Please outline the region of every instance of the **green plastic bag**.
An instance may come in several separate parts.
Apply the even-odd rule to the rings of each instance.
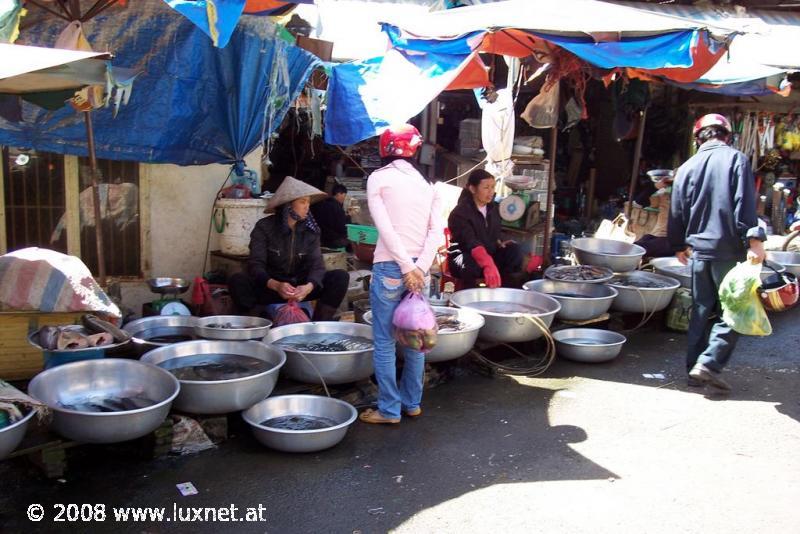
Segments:
[[[762,304],[757,293],[761,285],[760,273],[762,268],[761,264],[754,264],[747,261],[739,264],[728,272],[720,285],[719,296],[723,311],[723,320],[737,332],[744,335],[761,336],[769,336],[772,332],[772,328]]]

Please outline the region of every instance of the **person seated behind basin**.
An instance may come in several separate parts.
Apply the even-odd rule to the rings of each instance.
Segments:
[[[448,219],[448,226],[454,244],[451,248],[459,252],[450,252],[449,265],[452,275],[461,280],[464,288],[476,287],[478,278],[483,278],[487,287],[493,288],[500,287],[504,280],[508,282],[509,275],[520,270],[523,254],[519,246],[515,241],[500,241],[501,221],[497,204],[494,200],[495,192],[495,177],[481,168],[470,173],[467,184],[460,196],[457,205],[452,211]]]
[[[655,183],[656,192],[651,195],[649,200],[651,208],[655,208],[659,210],[655,226],[649,233],[642,236],[635,244],[643,247],[646,251],[645,256],[650,257],[673,257],[673,252],[668,240],[667,233],[673,177],[669,176],[665,176]]]
[[[347,188],[343,185],[338,183],[334,185],[330,196],[315,204],[311,208],[311,212],[321,231],[321,246],[329,248],[344,248],[348,246],[349,242],[347,236],[346,224],[350,222],[343,206],[347,195]]]
[[[267,204],[267,211],[275,213],[258,221],[250,234],[250,253],[245,272],[232,275],[228,281],[230,294],[240,313],[259,315],[259,306],[295,301],[299,302],[318,299],[312,319],[318,321],[332,320],[348,289],[349,275],[343,270],[326,271],[324,265],[320,248],[320,230],[309,210],[311,203],[324,199],[326,193],[288,175]]]

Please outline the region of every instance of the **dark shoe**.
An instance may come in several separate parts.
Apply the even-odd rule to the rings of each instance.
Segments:
[[[690,376],[689,376],[687,380],[687,386],[690,388],[702,388],[707,384],[697,379]]]
[[[312,321],[333,321],[338,309],[322,303],[317,301],[313,314]]]
[[[689,373],[689,378],[697,380],[701,382],[712,386],[723,391],[731,391],[731,387],[725,380],[721,378],[720,373],[713,371],[704,365],[699,363],[697,363]]]

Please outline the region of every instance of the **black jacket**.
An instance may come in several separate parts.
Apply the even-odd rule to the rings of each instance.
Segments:
[[[697,259],[715,261],[744,260],[748,238],[758,237],[755,182],[748,158],[741,152],[717,140],[711,140],[700,146],[697,153],[684,163],[678,170],[673,186],[668,227],[668,239],[674,251],[680,251],[691,245]]]
[[[341,246],[341,241],[346,240],[347,236],[346,226],[347,222],[347,216],[342,205],[334,197],[330,197],[311,206],[311,211],[322,233],[321,238],[321,245],[329,247],[334,247]]]
[[[449,264],[453,272],[457,277],[464,270],[476,276],[482,271],[471,255],[471,250],[478,246],[484,246],[490,255],[494,255],[497,249],[501,231],[501,222],[497,202],[492,202],[487,205],[487,214],[486,218],[477,208],[471,195],[463,194],[448,218],[448,227],[451,233],[451,240],[458,245],[450,248],[462,251],[458,253],[450,253]]]
[[[257,286],[265,286],[270,278],[295,285],[311,282],[317,288],[321,288],[325,269],[320,248],[320,236],[302,223],[298,223],[292,231],[283,221],[282,216],[278,213],[258,221],[250,235],[250,256],[247,263],[247,271]]]

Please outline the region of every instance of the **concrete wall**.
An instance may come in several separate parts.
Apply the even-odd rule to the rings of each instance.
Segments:
[[[147,258],[145,277],[165,276],[186,278],[190,281],[202,274],[209,226],[216,194],[231,169],[224,165],[187,166],[142,164],[140,168],[142,187],[142,203],[143,255]],[[145,281],[137,282],[125,282],[121,284],[122,305],[131,309],[138,315],[144,302],[152,301],[156,296],[149,291]],[[260,174],[260,164],[261,150],[256,150],[246,158],[246,165]],[[212,229],[210,250],[218,249],[218,234]],[[190,300],[191,296],[188,291],[184,296],[184,300]]]

